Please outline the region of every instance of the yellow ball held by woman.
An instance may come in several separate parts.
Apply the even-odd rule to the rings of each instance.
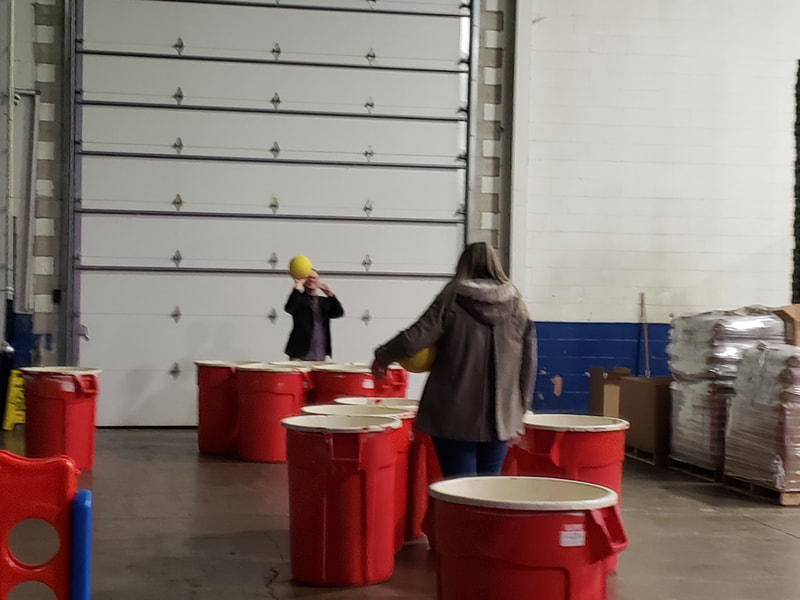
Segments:
[[[292,258],[289,263],[289,269],[291,276],[295,279],[304,279],[308,277],[312,270],[312,264],[309,258],[303,255],[299,255]]]
[[[429,372],[436,356],[436,346],[431,346],[421,350],[412,356],[408,358],[398,360],[399,364],[407,370],[407,371],[416,373]]]

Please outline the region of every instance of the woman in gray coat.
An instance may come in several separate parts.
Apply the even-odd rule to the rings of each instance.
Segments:
[[[460,257],[454,276],[416,323],[376,350],[373,368],[376,377],[384,377],[387,366],[394,361],[412,356],[424,348],[435,345],[437,352],[420,403],[414,429],[431,435],[443,475],[449,477],[499,473],[507,450],[508,441],[522,431],[522,415],[531,404],[536,366],[536,345],[535,330],[519,292],[505,274],[493,249],[484,242],[468,245]]]

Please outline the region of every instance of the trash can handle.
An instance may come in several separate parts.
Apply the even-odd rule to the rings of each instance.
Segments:
[[[549,457],[552,463],[557,467],[561,467],[561,458],[560,453],[561,443],[565,435],[564,431],[558,431],[554,433],[553,439],[549,453]]]
[[[326,443],[330,449],[331,457],[331,461],[335,463],[341,463],[356,464],[359,468],[361,465],[361,459],[363,452],[363,448],[364,440],[363,436],[358,436],[358,451],[356,456],[337,456],[336,451],[337,445],[334,441],[334,436],[331,434],[324,434],[325,443]]]
[[[619,505],[617,504],[610,507],[589,511],[590,517],[590,522],[597,526],[602,534],[601,545],[601,554],[598,558],[602,560],[612,555],[619,553],[627,547],[628,541],[622,522],[621,515],[619,511]]]
[[[305,390],[311,390],[315,387],[313,378],[310,371],[302,371],[303,382],[303,386]]]
[[[402,384],[403,380],[404,371],[397,369],[390,369],[389,371],[391,374],[392,383],[397,386]]]
[[[97,377],[94,375],[73,375],[73,380],[77,391],[82,395],[89,396],[97,393],[98,386],[97,385]]]

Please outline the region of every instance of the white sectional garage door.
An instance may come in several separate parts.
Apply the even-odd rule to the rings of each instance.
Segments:
[[[334,360],[369,361],[373,348],[416,317],[446,280],[463,245],[468,157],[470,11],[457,0],[276,0],[269,2],[209,0],[84,0],[78,4],[76,52],[75,189],[75,352],[81,365],[103,368],[98,425],[191,425],[196,422],[195,359],[281,360],[292,320],[282,309],[291,287],[286,264],[296,254],[308,255],[345,305],[346,317],[333,323]]]

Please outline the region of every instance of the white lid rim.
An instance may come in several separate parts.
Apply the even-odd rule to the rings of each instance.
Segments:
[[[429,486],[429,495],[439,501],[469,506],[509,510],[539,512],[562,512],[594,510],[611,507],[618,503],[618,494],[612,490],[603,486],[571,480],[536,477],[517,477],[498,476],[494,477],[474,477],[445,480],[434,483]],[[592,499],[558,500],[553,501],[537,500],[523,502],[499,499],[481,498],[476,498],[450,493],[440,488],[447,487],[448,482],[455,481],[462,481],[466,479],[472,480],[503,479],[517,480],[521,479],[551,482],[562,482],[592,487],[604,491],[604,495]]]
[[[575,432],[602,432],[623,431],[630,428],[630,423],[626,420],[614,417],[605,417],[586,415],[554,414],[549,413],[547,414],[526,414],[523,418],[523,423],[526,428],[531,429],[537,429],[554,431]],[[549,417],[559,417],[567,419],[573,419],[577,422],[571,424],[567,423],[561,424],[557,423],[535,422],[541,418],[547,419]],[[584,419],[587,421],[608,421],[604,424],[587,424],[583,425],[579,422]]]
[[[98,375],[102,373],[102,369],[97,368],[83,367],[57,366],[53,366],[49,367],[22,367],[18,369],[23,375],[28,374],[32,375],[37,374],[66,375]]]
[[[402,423],[399,419],[389,416],[363,416],[349,417],[345,415],[318,415],[304,414],[283,419],[281,423],[284,428],[291,430],[312,433],[381,433],[402,428]],[[349,419],[374,420],[375,424],[346,426],[342,425],[325,426],[319,419],[337,420],[342,419]],[[307,420],[307,424],[302,423]]]

